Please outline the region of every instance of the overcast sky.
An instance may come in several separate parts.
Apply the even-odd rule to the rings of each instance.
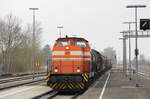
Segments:
[[[0,17],[3,17],[10,13],[22,19],[23,24],[30,23],[32,23],[32,12],[28,9],[31,7],[38,7],[39,9],[36,13],[36,19],[41,22],[42,22],[43,31],[42,38],[42,47],[46,44],[51,44],[51,47],[52,46],[55,40],[59,37],[58,30],[56,27],[59,25],[63,25],[63,36],[68,35],[70,36],[75,35],[83,37],[87,39],[93,47],[101,51],[105,48],[108,47],[112,47],[116,50],[118,58],[120,57],[122,60],[122,42],[118,38],[122,37],[121,36],[119,32],[123,30],[127,30],[128,26],[127,25],[123,25],[122,22],[127,21],[134,21],[134,9],[128,9],[127,10],[126,5],[131,4],[143,4],[147,5],[147,8],[143,8],[138,10],[138,19],[143,18],[150,18],[150,0],[0,0]],[[139,45],[140,54],[145,54],[148,59],[150,56],[150,39],[141,39],[140,38],[138,47]],[[134,38],[132,41],[132,58],[134,55]],[[132,29],[134,29],[134,25],[132,25]]]

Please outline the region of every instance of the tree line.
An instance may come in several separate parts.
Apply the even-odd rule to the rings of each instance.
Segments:
[[[32,60],[33,60],[32,54],[33,52],[34,51],[35,55],[35,61],[40,61],[40,65],[43,66],[47,65],[46,64],[46,60],[45,55],[49,55],[50,54],[46,53],[45,52],[46,47],[49,51],[51,46],[47,45],[42,49],[41,46],[41,37],[42,29],[41,24],[40,22],[36,22],[35,27],[35,37],[34,46],[34,50],[33,49],[33,40],[32,23],[24,25],[25,24],[22,24],[21,20],[15,16],[11,15],[13,14],[9,14],[3,18],[0,18],[0,62],[1,72],[6,73],[10,73],[27,72],[31,72],[32,65],[34,64]]]

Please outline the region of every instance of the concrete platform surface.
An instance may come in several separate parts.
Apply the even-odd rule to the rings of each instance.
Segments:
[[[135,84],[135,78],[132,74],[132,80],[129,80],[129,77],[126,77],[123,73],[115,72],[110,72],[105,74],[96,81],[84,94],[78,97],[78,99],[150,99],[150,82],[149,78],[144,77],[141,75],[139,75],[139,87],[136,87]]]
[[[44,94],[42,93],[48,92],[52,89],[44,85],[29,85],[27,86],[22,86],[14,88],[8,90],[0,91],[0,99],[30,99],[34,97],[39,95],[40,94]]]

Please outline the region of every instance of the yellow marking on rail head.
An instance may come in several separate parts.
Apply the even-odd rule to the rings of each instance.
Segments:
[[[87,78],[85,76],[82,78],[84,78],[86,82],[88,82]]]

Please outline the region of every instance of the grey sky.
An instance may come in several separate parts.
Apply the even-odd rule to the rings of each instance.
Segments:
[[[92,42],[92,47],[96,47],[97,49],[102,51],[105,48],[109,46],[113,47],[117,52],[118,56],[122,57],[122,41],[118,40],[119,37],[121,37],[120,32],[119,34],[120,31],[128,29],[128,26],[121,23],[124,21],[134,21],[134,9],[128,9],[124,7],[129,4],[144,4],[148,7],[143,9],[139,9],[138,14],[138,18],[150,18],[150,0],[0,0],[0,17],[3,17],[10,13],[22,19],[23,24],[32,22],[32,12],[27,8],[34,7],[38,7],[40,10],[36,12],[36,18],[37,20],[42,22],[43,31],[42,38],[42,45],[49,44],[53,45],[54,41],[56,40],[59,35],[58,34],[57,25],[63,25],[64,27],[63,32],[63,36],[68,35],[75,35],[85,37],[91,44]],[[140,39],[139,43],[140,53],[142,53],[146,55],[146,57],[150,57],[150,46],[148,46],[150,39]],[[134,49],[134,40],[132,40],[132,49]],[[132,50],[132,55],[133,53],[134,55],[134,50]],[[134,26],[131,28],[134,29]]]

